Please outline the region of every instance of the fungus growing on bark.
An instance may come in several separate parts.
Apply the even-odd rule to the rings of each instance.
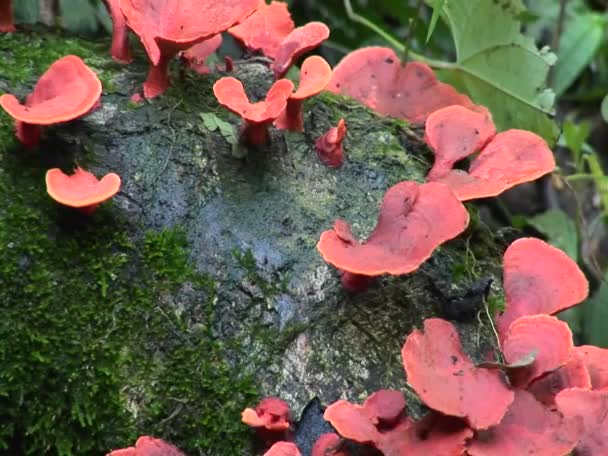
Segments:
[[[14,24],[12,5],[12,0],[0,0],[0,32],[12,32],[16,31]]]
[[[254,145],[265,144],[269,139],[268,128],[278,117],[285,108],[289,97],[293,90],[293,83],[286,79],[277,80],[267,93],[265,100],[255,103],[250,102],[240,81],[232,77],[224,77],[217,81],[213,87],[214,94],[221,105],[243,118],[245,123],[242,133],[242,137],[246,143]]]
[[[362,244],[352,235],[349,224],[341,220],[336,221],[333,228],[321,234],[317,247],[324,260],[342,271],[342,282],[349,290],[356,291],[360,282],[366,283],[369,277],[385,274],[402,275],[416,270],[423,262],[427,260],[438,246],[462,233],[468,225],[469,215],[462,203],[458,201],[446,186],[436,183],[419,184],[411,181],[404,181],[388,189],[383,199],[377,225],[366,241]]]
[[[311,98],[323,91],[331,79],[332,71],[330,66],[322,57],[316,56],[311,56],[302,63],[298,88],[295,92],[291,94],[288,100],[286,108],[275,122],[276,127],[293,131],[304,131],[304,126],[302,108],[304,100]]]
[[[291,33],[294,29],[295,25],[288,10],[288,5],[284,2],[273,1],[269,4],[261,2],[260,7],[250,16],[238,25],[227,29],[229,33],[251,51],[260,51],[266,56],[272,59],[276,58],[278,49],[283,39]]]
[[[566,455],[574,449],[581,434],[581,421],[563,416],[558,412],[550,410],[537,401],[531,394],[523,390],[515,390],[515,398],[508,411],[500,423],[486,431],[478,433],[468,446],[467,451],[471,456],[514,456],[525,455],[548,456]]]
[[[111,173],[106,175],[99,181],[94,174],[77,167],[73,175],[66,175],[59,168],[54,168],[47,171],[46,176],[46,185],[48,194],[56,201],[66,206],[76,208],[85,213],[90,214],[103,202],[111,198],[120,190],[121,180],[117,174]]]
[[[367,47],[350,52],[334,69],[332,80],[326,89],[331,92],[349,96],[382,115],[403,119],[416,124],[424,123],[429,114],[441,108],[453,105],[460,105],[470,108],[475,106],[467,96],[459,93],[450,85],[439,82],[430,67],[420,62],[410,62],[403,66],[397,54],[391,48],[377,47]]]
[[[126,64],[131,63],[133,59],[129,47],[128,32],[126,20],[120,8],[120,0],[104,0],[112,21],[112,35],[111,56],[117,62]]]
[[[196,44],[190,48],[180,53],[180,55],[187,63],[189,68],[200,74],[208,74],[210,71],[206,63],[206,59],[214,53],[222,44],[222,34],[217,34],[210,38]]]
[[[291,420],[291,414],[288,404],[284,401],[275,397],[266,397],[254,409],[246,408],[242,413],[242,421],[251,427],[256,428],[263,428],[270,431],[285,431],[290,428]]]
[[[346,452],[341,451],[342,440],[337,434],[333,433],[325,433],[320,436],[312,447],[311,456],[348,456]]]
[[[443,177],[451,171],[455,163],[482,149],[497,133],[490,113],[485,109],[472,110],[459,105],[455,105],[437,110],[428,116],[425,126],[425,141],[435,155],[435,162],[427,177],[431,181]]]
[[[302,456],[298,448],[294,443],[281,441],[274,444],[263,456]]]
[[[173,57],[180,51],[185,50],[241,22],[256,10],[260,4],[260,0],[232,0],[219,2],[214,0],[167,0],[160,2],[156,0],[120,0],[120,6],[129,26],[140,38],[152,63],[147,79],[144,83],[144,95],[148,98],[153,98],[163,93],[169,86],[168,66]]]
[[[336,127],[331,127],[326,133],[316,140],[315,147],[318,158],[326,165],[333,168],[337,168],[341,167],[344,161],[343,141],[346,136],[347,131],[347,127],[344,119],[340,119]]]
[[[585,299],[588,294],[588,282],[584,275],[575,262],[562,251],[541,240],[533,238],[523,238],[515,241],[507,249],[503,258],[503,284],[506,302],[504,312],[495,316],[498,333],[502,339],[513,321],[524,315],[553,314],[577,304]]]
[[[595,390],[601,390],[608,389],[608,349],[598,347],[590,345],[582,345],[584,346],[575,347],[574,350],[578,356],[580,356],[583,363],[589,374],[591,385],[588,387]]]
[[[567,324],[552,316],[546,315],[533,315],[519,318],[511,323],[502,343],[502,351],[507,362],[514,362],[532,352],[536,352],[536,357],[531,365],[511,370],[509,374],[512,384],[517,387],[525,388],[534,380],[549,372],[553,371],[569,362],[573,345],[572,334]]]
[[[582,435],[574,450],[574,454],[583,456],[584,455],[604,455],[608,454],[608,390],[588,390],[577,388],[572,388],[561,391],[557,396],[555,400],[559,411],[567,418],[577,418],[582,420],[583,424],[583,428]]]
[[[402,349],[402,357],[408,383],[413,388],[424,403],[431,408],[447,415],[465,418],[473,429],[485,429],[499,423],[513,400],[514,396],[499,372],[476,367],[467,355],[463,351],[456,328],[450,323],[442,319],[432,318],[424,321],[424,331],[415,330],[408,337]]]
[[[107,456],[184,456],[186,455],[174,446],[161,439],[148,436],[142,436],[137,439],[135,446],[122,449],[115,450],[107,454]]]
[[[276,55],[271,67],[276,79],[283,77],[297,58],[305,53],[310,51],[318,46],[329,37],[330,31],[328,27],[323,23],[319,22],[311,22],[303,26],[297,28],[290,32],[281,42],[276,52]]]
[[[39,143],[41,135],[41,127],[48,125],[69,121],[85,115],[95,107],[99,100],[102,90],[102,86],[94,71],[89,68],[78,56],[68,55],[54,62],[40,78],[36,84],[33,91],[26,98],[25,103],[21,104],[15,96],[8,94],[0,96],[0,106],[16,120],[16,135],[23,144],[29,147],[33,147]]]

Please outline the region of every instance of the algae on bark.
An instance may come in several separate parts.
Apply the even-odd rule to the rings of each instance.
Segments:
[[[351,297],[342,290],[337,272],[323,262],[314,247],[320,234],[339,217],[351,222],[355,234],[364,237],[375,225],[379,203],[387,188],[404,179],[423,181],[430,160],[417,134],[401,122],[379,117],[352,101],[324,94],[305,104],[306,134],[273,132],[271,145],[250,151],[244,159],[234,158],[231,146],[219,132],[206,129],[199,115],[210,112],[236,126],[239,120],[219,107],[210,88],[219,75],[199,76],[175,71],[172,88],[162,98],[134,107],[128,99],[142,84],[147,65],[143,57],[126,68],[108,60],[104,46],[41,31],[0,35],[0,90],[25,95],[47,66],[65,51],[79,55],[102,75],[105,89],[101,108],[84,119],[48,129],[38,151],[25,151],[13,141],[11,120],[0,113],[0,361],[0,424],[0,444],[13,454],[94,454],[132,443],[136,434],[147,433],[167,438],[190,454],[221,455],[247,454],[249,442],[238,412],[262,395],[277,395],[286,399],[297,413],[315,396],[325,404],[341,398],[359,401],[376,388],[406,388],[399,350],[407,334],[425,318],[441,314],[447,297],[461,293],[480,275],[494,277],[499,269],[494,241],[480,223],[474,223],[460,238],[445,245],[414,275],[382,279],[367,292]],[[121,194],[90,218],[56,206],[45,194],[44,171],[57,165],[68,171],[76,162],[99,175],[115,171],[124,179]],[[345,165],[337,170],[325,167],[316,158],[313,141],[343,116],[348,124]],[[258,63],[242,63],[235,71],[253,97],[262,97],[272,81],[270,72]],[[459,324],[468,351],[476,359],[489,346],[488,329],[475,319]]]

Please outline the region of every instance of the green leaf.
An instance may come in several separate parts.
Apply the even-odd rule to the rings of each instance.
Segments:
[[[606,95],[603,99],[601,105],[601,114],[604,121],[608,123],[608,95]]]
[[[238,144],[238,137],[236,133],[233,125],[223,120],[218,117],[213,113],[201,113],[200,116],[202,120],[204,125],[208,130],[213,131],[219,130],[220,133],[225,140],[230,144],[234,146]]]
[[[590,344],[606,348],[608,345],[608,273],[605,273],[603,280],[597,292],[582,305],[583,313],[583,343]]]
[[[215,131],[218,127],[218,123],[217,122],[219,119],[215,114],[211,113],[201,113],[200,116],[202,120],[205,127],[206,128],[211,131]]]
[[[61,19],[61,24],[63,28],[73,33],[89,35],[95,34],[98,30],[99,26],[97,19],[97,11],[93,4],[87,0],[60,0],[59,3]]]
[[[589,122],[585,122],[575,123],[570,120],[564,121],[563,130],[564,137],[567,147],[570,149],[578,156],[581,152],[586,141],[591,131],[591,126]]]
[[[588,13],[577,16],[567,23],[564,32],[561,37],[557,63],[553,71],[553,88],[557,96],[563,94],[592,60],[602,44],[604,30],[607,24],[605,16],[595,13]]]
[[[576,262],[578,259],[578,237],[576,225],[572,219],[563,211],[556,209],[551,209],[541,214],[528,218],[528,223],[540,232],[546,236],[549,243],[565,252],[571,258]]]
[[[553,145],[560,131],[548,115],[553,113],[554,94],[547,86],[547,78],[550,67],[555,63],[555,55],[545,49],[538,51],[532,39],[520,34],[521,23],[515,18],[524,11],[521,2],[515,0],[498,2],[487,0],[451,0],[444,5],[443,12],[452,33],[457,55],[457,62],[453,65],[448,65],[443,74],[452,83],[469,94],[475,102],[487,106],[491,111],[498,129],[520,128],[534,131]]]
[[[433,13],[429,25],[426,38],[426,43],[428,43],[434,31],[436,26],[442,10],[447,0],[433,0]]]

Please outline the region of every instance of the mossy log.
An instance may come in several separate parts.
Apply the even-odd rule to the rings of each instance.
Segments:
[[[129,100],[145,78],[147,63],[142,54],[134,65],[120,66],[107,58],[108,42],[91,43],[45,30],[0,35],[0,91],[25,95],[53,60],[70,53],[79,55],[98,72],[104,84],[102,107],[82,120],[46,129],[38,150],[25,150],[14,140],[12,120],[0,113],[0,446],[9,454],[96,454],[132,443],[139,433],[164,437],[191,454],[220,456],[251,453],[250,434],[240,422],[240,411],[264,395],[277,395],[288,401],[297,415],[315,397],[326,404],[343,397],[358,402],[380,387],[407,390],[399,352],[406,335],[429,316],[460,316],[459,327],[468,352],[476,360],[486,353],[491,340],[487,316],[474,301],[468,312],[461,312],[459,298],[478,280],[495,279],[491,299],[499,301],[500,245],[477,218],[473,206],[471,227],[461,236],[437,250],[418,272],[402,277],[381,278],[370,290],[353,296],[343,292],[337,271],[323,262],[315,247],[321,231],[330,228],[337,217],[350,221],[357,236],[364,237],[375,225],[379,203],[388,187],[403,180],[423,181],[431,160],[417,133],[402,122],[378,116],[353,101],[323,94],[305,104],[305,134],[273,131],[270,145],[249,150],[244,158],[235,158],[231,145],[219,130],[209,131],[200,116],[208,112],[236,126],[239,120],[218,106],[210,88],[220,74],[201,76],[175,68],[172,87],[164,97],[135,106]],[[122,192],[90,217],[56,205],[46,194],[44,176],[50,167],[73,168],[77,163],[99,175],[114,171],[123,177]],[[344,167],[327,169],[316,157],[313,141],[342,118],[348,122]],[[243,80],[252,97],[262,97],[271,83],[271,72],[259,62],[237,63],[235,76]],[[310,434],[301,429],[300,440],[305,455],[310,447]]]

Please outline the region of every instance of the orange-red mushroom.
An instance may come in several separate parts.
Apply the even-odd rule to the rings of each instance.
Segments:
[[[428,181],[436,180],[448,174],[452,169],[455,163],[482,149],[497,133],[490,113],[484,107],[474,110],[458,105],[453,105],[436,111],[428,116],[425,126],[425,141],[435,154],[435,162],[427,177]]]
[[[298,448],[295,444],[291,442],[282,441],[274,444],[263,456],[302,456]]]
[[[254,409],[246,408],[242,413],[242,422],[253,428],[263,428],[270,431],[285,431],[290,428],[291,420],[291,413],[288,404],[284,401],[275,397],[265,397]]]
[[[208,39],[203,41],[184,51],[179,55],[188,63],[189,68],[200,74],[208,74],[210,71],[206,64],[206,59],[214,53],[222,44],[222,34],[218,34]]]
[[[476,367],[463,350],[457,330],[450,322],[437,318],[424,320],[424,330],[414,330],[408,337],[402,349],[402,357],[408,383],[413,388],[424,403],[431,408],[447,415],[464,418],[473,429],[486,429],[500,422],[514,398],[513,390],[509,389],[500,372]]]
[[[26,98],[25,103],[21,104],[14,95],[7,94],[0,96],[0,106],[16,120],[16,134],[19,140],[28,147],[32,147],[38,144],[41,136],[41,126],[65,122],[81,117],[91,111],[98,103],[102,90],[102,85],[94,71],[89,68],[78,56],[69,55],[54,62],[38,81],[33,90]]]
[[[341,220],[336,221],[333,229],[326,231],[321,235],[317,248],[325,261],[343,271],[342,282],[354,292],[357,288],[358,278],[363,279],[384,274],[403,275],[414,271],[426,260],[439,245],[457,236],[465,230],[469,221],[469,215],[465,208],[445,185],[434,183],[419,184],[410,180],[395,185],[388,190],[383,199],[377,225],[366,241],[361,243],[352,235],[349,224]]]
[[[57,168],[47,170],[46,177],[47,193],[56,201],[66,206],[76,208],[85,213],[90,214],[103,202],[111,198],[119,191],[121,183],[120,177],[114,173],[107,174],[100,180],[93,174],[80,168],[76,168],[73,175],[67,175]]]
[[[295,26],[288,9],[288,5],[284,2],[272,1],[269,5],[262,1],[260,7],[250,16],[240,24],[227,30],[229,33],[251,51],[260,51],[266,56],[272,59],[276,58],[278,49],[283,39],[293,31]]]
[[[144,83],[144,95],[148,98],[153,98],[162,94],[169,86],[168,66],[173,57],[180,51],[185,50],[241,22],[254,12],[260,4],[260,0],[231,0],[227,1],[205,0],[165,0],[161,2],[157,0],[120,0],[120,7],[127,21],[128,26],[139,36],[147,52],[152,64],[147,79]]]
[[[161,439],[148,436],[142,436],[137,439],[135,446],[122,449],[115,450],[107,454],[106,456],[184,456],[186,455],[177,448]]]
[[[14,24],[12,5],[12,0],[0,0],[0,32],[12,32],[16,31]]]
[[[131,63],[133,59],[129,47],[128,30],[126,20],[120,8],[120,0],[104,0],[112,21],[112,35],[111,56],[117,62],[126,64]]]
[[[274,124],[279,128],[294,131],[304,131],[304,125],[302,107],[304,100],[311,98],[323,91],[331,79],[332,71],[330,66],[322,57],[316,56],[311,56],[304,60],[301,67],[298,89],[293,93],[289,97],[286,108]]]
[[[505,292],[506,301],[504,313],[495,316],[498,333],[503,338],[512,322],[518,318],[526,315],[547,314],[553,314],[577,304],[585,299],[588,294],[588,283],[583,273],[572,259],[562,251],[538,239],[532,238],[522,238],[512,243],[507,249],[503,258],[503,285]]]
[[[428,115],[441,108],[452,105],[460,105],[471,108],[475,106],[467,96],[457,92],[452,86],[439,82],[430,67],[420,62],[410,62],[403,66],[395,52],[391,48],[377,47],[368,47],[351,52],[334,68],[332,80],[326,90],[351,97],[382,115],[403,119],[416,124],[424,123]]]
[[[318,158],[326,165],[333,168],[338,168],[342,166],[344,159],[343,141],[346,136],[347,131],[347,127],[344,119],[340,119],[336,127],[331,127],[326,133],[316,140],[315,147]]]
[[[608,349],[589,345],[582,345],[584,346],[575,347],[574,350],[581,358],[590,376],[590,388],[596,390],[608,390]]]
[[[286,79],[277,80],[267,93],[265,100],[255,103],[250,102],[242,84],[238,79],[231,77],[224,77],[217,81],[213,87],[214,94],[221,105],[238,115],[245,121],[242,137],[247,144],[258,145],[268,142],[269,138],[268,128],[278,117],[285,108],[289,97],[293,90],[293,83]]]
[[[271,67],[277,79],[283,77],[297,58],[307,52],[312,50],[318,46],[329,37],[330,31],[328,27],[323,23],[319,22],[311,22],[303,26],[297,28],[292,31],[281,42],[276,52],[276,56]]]
[[[325,433],[320,436],[312,447],[311,456],[349,456],[344,452],[340,449],[342,443],[342,439],[338,435],[334,433]]]

